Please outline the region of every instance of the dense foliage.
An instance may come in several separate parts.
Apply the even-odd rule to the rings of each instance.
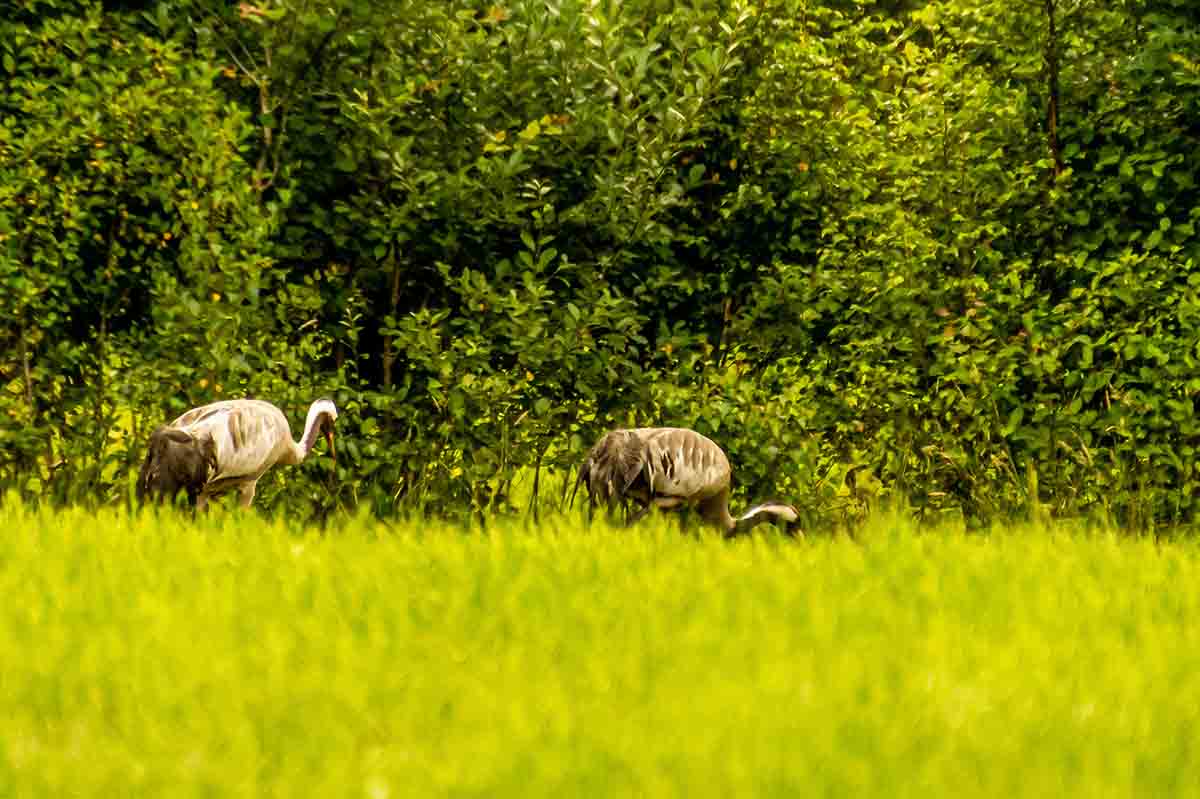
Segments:
[[[322,462],[290,473],[288,499],[319,512],[363,503],[381,514],[420,502],[463,511],[508,508],[514,475],[569,467],[599,432],[613,424],[684,424],[712,435],[729,450],[743,492],[786,495],[820,516],[884,496],[926,514],[955,509],[975,518],[1015,512],[1099,513],[1130,522],[1194,519],[1199,341],[1200,7],[1190,0],[847,2],[839,0],[512,0],[508,2],[323,0],[107,2],[28,0],[0,8],[0,484],[59,500],[124,500],[150,427],[209,399],[248,395],[274,400],[297,424],[311,398],[328,393],[342,409],[337,474]]]

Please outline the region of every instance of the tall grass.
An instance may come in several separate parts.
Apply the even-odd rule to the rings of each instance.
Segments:
[[[651,524],[634,530],[580,529],[563,519],[469,533],[438,525],[396,527],[350,518],[321,532],[224,509],[194,522],[174,515],[37,511],[9,501],[0,515],[0,796],[535,796],[541,795],[768,796],[1136,796],[1200,794],[1196,731],[1200,722],[1200,553],[1195,545],[1031,526],[970,535],[951,529],[920,533],[893,519],[876,519],[859,538],[789,540],[766,535],[730,542]]]

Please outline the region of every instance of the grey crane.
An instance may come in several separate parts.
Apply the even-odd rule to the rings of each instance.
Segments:
[[[726,453],[713,440],[691,429],[674,427],[615,429],[601,437],[591,449],[580,467],[571,499],[571,505],[580,486],[586,486],[590,509],[601,504],[611,509],[618,504],[626,509],[627,524],[633,524],[645,516],[653,506],[666,510],[694,506],[706,522],[717,527],[727,536],[736,535],[763,521],[785,524],[790,533],[798,533],[799,512],[791,504],[773,501],[758,504],[736,518],[730,514],[728,504],[732,471]],[[631,502],[640,507],[630,515]]]
[[[172,498],[181,488],[187,491],[190,503],[199,510],[204,509],[210,499],[236,489],[243,507],[249,507],[254,499],[258,479],[275,464],[297,465],[305,459],[320,434],[324,434],[335,462],[333,426],[339,414],[332,400],[323,398],[310,404],[301,441],[293,441],[287,418],[279,408],[267,401],[248,399],[219,401],[190,410],[152,434],[148,453],[139,475],[137,490],[139,499],[149,496]]]

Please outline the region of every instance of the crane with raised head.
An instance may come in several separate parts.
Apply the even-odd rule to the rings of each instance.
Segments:
[[[694,507],[706,522],[719,528],[727,536],[737,535],[764,521],[785,524],[789,533],[798,533],[799,512],[792,505],[774,500],[758,504],[737,517],[732,516],[728,506],[732,472],[728,458],[722,448],[709,438],[691,429],[674,427],[615,429],[601,437],[591,449],[580,467],[570,503],[580,487],[585,485],[591,510],[599,505],[625,508],[627,525],[635,523],[655,507],[666,510]]]

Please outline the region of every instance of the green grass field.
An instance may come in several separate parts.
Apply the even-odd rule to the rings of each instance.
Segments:
[[[0,796],[340,796],[373,798],[422,796],[1175,796],[1200,794],[1200,548],[1189,540],[1172,543],[1058,529],[918,532],[899,522],[879,518],[858,537],[793,541],[766,534],[732,543],[650,524],[632,531],[574,529],[569,521],[467,534],[448,527],[389,527],[365,519],[347,520],[321,534],[223,509],[200,520],[107,512],[38,512],[8,501],[0,515]]]

